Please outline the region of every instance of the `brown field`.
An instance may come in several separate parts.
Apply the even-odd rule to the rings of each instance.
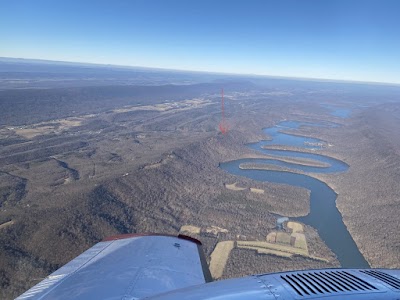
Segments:
[[[222,241],[217,244],[213,252],[212,252],[210,257],[211,257],[209,266],[211,274],[214,279],[217,279],[221,277],[223,273],[226,264],[229,258],[230,253],[231,251],[234,247],[234,241]]]
[[[274,232],[271,232],[267,235],[266,240],[267,242],[271,243],[275,243],[276,241],[277,236],[277,232],[276,231],[272,231]]]
[[[23,137],[27,139],[31,139],[38,136],[46,135],[54,133],[59,133],[74,127],[81,126],[83,121],[87,118],[92,116],[85,116],[78,118],[71,118],[55,120],[50,122],[43,122],[22,127],[16,127],[11,130],[18,135]]]
[[[308,251],[302,249],[284,245],[265,242],[259,241],[237,241],[237,246],[240,247],[253,247],[262,248],[280,251],[289,253],[293,254],[302,255],[307,257],[308,255]]]
[[[276,241],[276,243],[285,244],[290,245],[291,243],[291,234],[284,232],[277,232]]]
[[[227,233],[228,231],[229,230],[216,226],[209,226],[211,227],[206,227],[205,230],[206,233],[210,233],[216,236],[220,233]]]
[[[0,229],[3,229],[14,224],[15,222],[12,220],[5,222],[1,224],[0,225]]]
[[[225,187],[230,190],[238,191],[242,191],[247,189],[243,187],[238,187],[236,182],[232,184],[225,184]]]
[[[286,225],[287,228],[291,229],[292,233],[303,233],[304,231],[303,225],[299,223],[290,221],[288,221]]]
[[[295,241],[293,246],[299,248],[303,249],[307,251],[308,251],[307,242],[304,234],[302,233],[298,233],[296,232],[291,234],[292,237],[295,237]]]
[[[273,250],[271,249],[253,246],[243,245],[238,246],[238,248],[243,249],[253,250],[257,251],[258,254],[274,255],[277,256],[290,258],[294,255],[291,253],[286,252],[277,250]]]
[[[200,234],[201,228],[196,226],[190,225],[185,225],[181,227],[180,232],[185,233],[183,232],[194,234]]]
[[[264,194],[265,191],[262,189],[254,188],[250,188],[250,191],[254,193],[260,194]]]

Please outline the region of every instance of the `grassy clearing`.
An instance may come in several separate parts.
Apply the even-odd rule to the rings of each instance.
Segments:
[[[293,233],[303,233],[304,231],[302,224],[295,222],[290,221],[287,223],[287,227],[291,229]]]
[[[228,231],[229,230],[216,226],[210,226],[212,227],[208,227],[204,230],[208,233],[215,234],[213,235],[218,235],[218,233],[227,233]]]
[[[289,246],[270,243],[266,242],[256,241],[238,241],[237,243],[238,247],[244,246],[251,247],[263,248],[267,249],[280,251],[289,253],[294,254],[306,256],[308,257],[308,251],[304,250],[305,249],[296,248]]]
[[[310,258],[316,260],[326,262],[328,263],[331,262],[327,259],[319,257],[313,256],[307,256]]]
[[[210,104],[210,100],[200,99],[192,99],[188,100],[182,101],[177,102],[165,103],[151,105],[131,106],[127,106],[123,108],[115,109],[112,111],[115,113],[123,113],[137,111],[145,111],[149,110],[163,112],[173,110],[179,111],[202,107]]]
[[[180,232],[185,232],[195,234],[200,234],[201,228],[196,226],[189,225],[185,225],[181,227]]]
[[[292,233],[292,237],[295,237],[295,241],[293,246],[297,248],[300,248],[306,250],[308,253],[308,248],[305,236],[303,233]]]
[[[224,269],[229,257],[230,253],[234,247],[234,241],[222,241],[217,244],[214,250],[211,255],[210,265],[209,266],[211,274],[214,279],[217,279],[221,277],[223,273]]]
[[[225,187],[230,190],[237,191],[241,191],[246,190],[246,188],[238,187],[236,185],[237,183],[236,182],[232,184],[225,184]]]
[[[272,232],[268,234],[266,238],[266,241],[270,243],[274,243],[276,242],[277,232]]]
[[[146,169],[154,169],[159,167],[163,164],[161,163],[156,163],[148,165],[147,165],[143,168]]]
[[[17,134],[28,139],[31,139],[37,136],[48,134],[55,132],[60,132],[68,129],[74,127],[82,125],[84,118],[68,118],[66,119],[62,119],[54,120],[50,122],[43,122],[31,125],[28,127],[15,128],[14,130],[16,134]]]
[[[276,238],[276,242],[278,243],[290,245],[291,243],[291,235],[287,233],[283,232],[278,232]]]
[[[284,257],[292,257],[293,255],[293,254],[276,250],[269,249],[256,247],[246,246],[238,246],[238,248],[253,250],[255,250],[260,254],[269,254]]]
[[[0,224],[0,229],[2,229],[12,225],[15,223],[13,220],[10,220],[10,221]]]
[[[15,132],[17,134],[28,139],[30,139],[40,135],[42,135],[51,131],[54,130],[54,127],[48,126],[42,126],[44,127],[36,128],[30,128],[16,129]]]
[[[250,191],[254,193],[260,194],[264,194],[265,191],[263,189],[251,188],[250,187]]]
[[[298,243],[299,248],[271,243],[258,241],[237,241],[237,247],[240,248],[255,250],[259,253],[266,254],[271,254],[284,257],[291,257],[294,255],[299,255],[313,259],[325,262],[329,262],[329,260],[319,257],[309,255],[305,238],[303,234],[297,233],[296,232],[295,236],[299,238]],[[305,249],[300,248],[305,246]]]

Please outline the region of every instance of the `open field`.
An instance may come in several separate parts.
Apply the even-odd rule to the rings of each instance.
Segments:
[[[243,191],[247,190],[253,193],[260,194],[264,194],[265,190],[263,189],[256,188],[252,187],[248,188],[244,187],[238,187],[236,184],[238,183],[234,183],[232,184],[225,184],[225,187],[230,190],[237,191]]]
[[[288,228],[292,230],[292,233],[303,233],[304,231],[303,226],[299,223],[290,221],[286,223],[287,228]]]
[[[237,183],[232,183],[234,184],[225,184],[225,187],[230,190],[238,191],[242,191],[247,189],[243,187],[239,187],[238,188]]]
[[[56,134],[65,131],[74,127],[81,126],[83,121],[93,116],[91,115],[85,116],[77,118],[76,117],[56,120],[52,120],[51,122],[42,122],[35,124],[18,127],[8,127],[7,129],[15,134],[27,139],[31,139],[35,137],[50,134]]]
[[[336,267],[337,265],[323,261],[299,256],[286,257],[275,255],[266,255],[250,249],[235,248],[231,252],[230,259],[226,265],[222,279],[229,278],[236,274],[243,276],[253,274],[259,274],[284,271],[303,270],[311,269],[328,268]]]
[[[258,194],[264,194],[265,190],[263,189],[254,188],[250,188],[250,192],[252,192]]]
[[[185,225],[181,227],[180,232],[184,233],[195,234],[200,234],[201,228],[196,226],[189,225]]]
[[[271,249],[263,247],[253,246],[245,245],[241,245],[237,247],[241,249],[253,250],[257,251],[258,254],[273,255],[283,257],[290,258],[294,255],[292,253],[281,251]]]
[[[209,266],[211,274],[214,279],[217,279],[221,277],[223,273],[226,264],[229,258],[230,253],[231,251],[234,247],[234,241],[222,241],[217,244],[214,250],[211,254],[210,264]]]
[[[227,229],[212,225],[213,226],[207,227],[205,228],[205,232],[211,234],[212,234],[216,236],[220,233],[228,233],[229,231]]]
[[[304,234],[303,233],[299,233],[295,232],[290,235],[295,238],[295,241],[293,245],[294,247],[303,249],[307,251],[308,251],[308,249],[306,239]]]
[[[242,248],[248,247],[252,247],[270,249],[299,255],[308,256],[308,252],[306,250],[289,246],[278,244],[271,243],[260,241],[238,241],[237,243],[238,247],[244,247]]]
[[[5,222],[1,224],[0,225],[0,229],[3,229],[14,224],[14,221],[12,220]]]
[[[181,111],[190,109],[203,107],[203,106],[212,104],[212,102],[208,100],[204,99],[198,99],[193,99],[176,102],[171,102],[159,104],[151,105],[128,106],[121,108],[112,110],[113,113],[124,113],[136,111],[158,111],[160,112],[172,110]]]
[[[311,259],[318,260],[326,262],[329,262],[329,260],[324,258],[315,256],[309,255],[308,250],[300,248],[271,243],[259,241],[238,241],[236,247],[246,249],[256,250],[260,253],[265,254],[273,254],[279,256],[287,257],[291,257],[294,255],[298,255],[306,257]],[[273,250],[273,253],[269,252]]]
[[[253,250],[262,255],[270,255],[282,257],[290,259],[295,255],[304,257],[309,259],[331,263],[329,259],[309,254],[306,238],[304,232],[303,226],[299,223],[291,221],[288,228],[293,228],[291,234],[286,232],[278,231],[272,231],[267,236],[267,241],[251,240],[242,240],[242,238],[248,238],[237,234],[235,240],[227,240],[219,242],[215,245],[210,257],[209,266],[213,279],[218,279],[222,277],[224,273],[225,267],[229,260],[231,251],[236,248],[241,249]],[[207,227],[205,230],[191,225],[186,225],[181,227],[181,232],[185,232],[191,234],[196,238],[201,239],[200,233],[212,234],[216,236],[220,233],[228,233],[227,230],[215,226]],[[218,229],[213,232],[209,231],[209,228],[213,228]]]
[[[291,235],[289,233],[283,232],[278,232],[276,236],[276,243],[285,244],[290,245],[291,243]]]

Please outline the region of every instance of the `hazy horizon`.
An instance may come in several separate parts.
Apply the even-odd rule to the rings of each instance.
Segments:
[[[337,82],[361,84],[391,85],[400,85],[400,83],[394,82],[369,81],[338,79],[326,78],[306,77],[286,76],[263,74],[239,73],[232,73],[213,71],[205,71],[188,69],[184,69],[162,68],[145,66],[131,65],[112,64],[104,63],[96,63],[80,61],[73,61],[53,60],[37,58],[8,57],[7,57],[0,57],[0,60],[13,60],[36,63],[41,63],[39,62],[47,63],[62,64],[78,66],[86,66],[107,67],[111,67],[125,69],[136,69],[134,68],[164,71],[188,72],[209,74],[224,75],[239,76],[250,77],[273,78],[277,78],[297,80],[304,80],[330,82]]]

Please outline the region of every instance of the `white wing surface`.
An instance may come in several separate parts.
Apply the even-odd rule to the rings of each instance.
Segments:
[[[205,283],[211,278],[201,249],[201,242],[184,236],[146,235],[131,234],[112,237],[100,242],[77,257],[17,298],[18,300],[23,299],[135,299],[146,297],[173,290]]]

